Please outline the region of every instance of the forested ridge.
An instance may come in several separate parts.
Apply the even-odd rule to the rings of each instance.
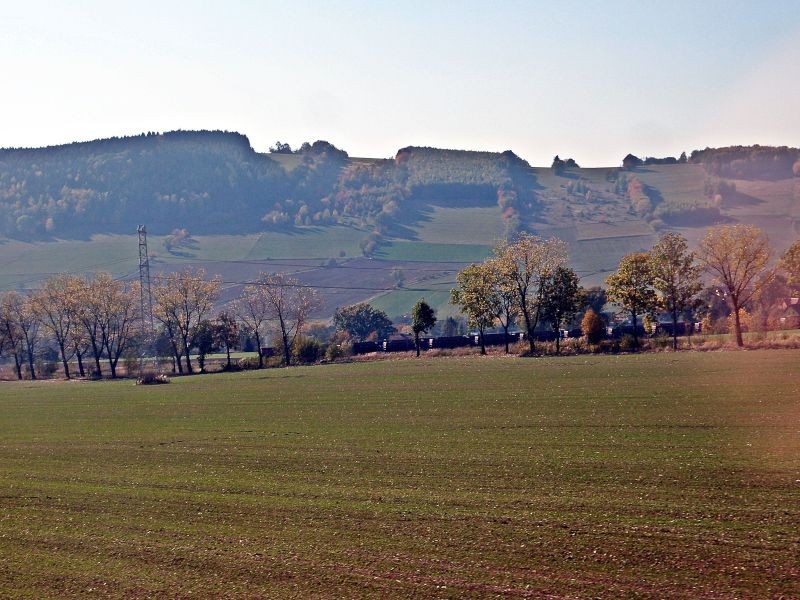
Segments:
[[[353,224],[372,228],[377,239],[389,222],[399,218],[408,200],[429,195],[499,199],[511,217],[518,196],[533,200],[528,164],[511,153],[448,151],[412,147],[401,150],[393,160],[351,161],[346,152],[325,141],[304,144],[296,153],[302,158],[294,169],[286,169],[269,154],[255,153],[246,135],[221,131],[175,131],[68,144],[38,149],[0,149],[0,235],[21,239],[43,239],[130,231],[132,226],[145,221],[154,233],[166,233],[179,226],[197,233],[243,233],[265,229],[287,229],[298,225]]]
[[[412,218],[420,203],[498,206],[505,222],[507,237],[527,228],[541,206],[541,188],[529,164],[511,151],[496,153],[408,146],[389,159],[351,159],[346,152],[323,140],[304,144],[295,151],[280,142],[269,154],[255,152],[245,134],[222,131],[173,131],[74,143],[43,148],[0,150],[0,236],[24,240],[85,237],[98,233],[129,233],[138,223],[147,223],[152,233],[167,233],[181,227],[195,234],[239,234],[265,230],[288,230],[297,226],[342,224],[359,226],[369,232],[363,249],[368,255],[395,226]],[[735,193],[736,187],[724,179],[778,179],[800,175],[800,149],[784,147],[739,146],[695,151],[688,157],[641,160],[630,153],[607,177],[609,193],[647,220],[687,223],[718,218],[720,203]],[[687,162],[703,166],[708,176],[704,189],[680,201],[661,202],[659,191],[650,188],[637,178],[637,169],[653,164],[683,164]],[[575,162],[554,160],[553,171],[569,179],[564,186],[568,194],[590,195]],[[280,157],[292,153],[291,169]]]

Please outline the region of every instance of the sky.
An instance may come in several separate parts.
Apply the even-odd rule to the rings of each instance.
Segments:
[[[246,133],[256,151],[266,151],[277,139],[293,145],[324,138],[354,156],[390,157],[401,147],[412,145],[498,151],[511,149],[534,165],[549,165],[554,155],[574,158],[583,166],[616,166],[628,151],[643,157],[674,155],[697,148],[735,144],[800,145],[800,1],[734,1],[436,2],[279,1],[149,2],[0,0],[0,147],[30,147],[173,129],[222,129]]]

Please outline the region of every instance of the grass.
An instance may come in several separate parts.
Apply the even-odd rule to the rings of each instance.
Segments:
[[[0,242],[0,290],[36,287],[44,279],[54,273],[65,272],[76,273],[100,271],[108,271],[117,276],[138,271],[138,243],[136,234],[128,235],[97,235],[88,240],[60,240],[52,242],[29,243],[10,240]],[[192,246],[178,249],[178,254],[170,254],[164,247],[165,236],[147,236],[150,256],[155,266],[164,263],[175,263],[178,269],[183,262],[209,260],[236,260],[245,258],[259,237],[254,235],[231,236],[221,235],[217,236],[194,236]]]
[[[269,259],[338,258],[343,251],[346,257],[356,257],[361,255],[359,244],[366,236],[365,232],[354,228],[341,226],[331,227],[298,227],[289,232],[264,232],[255,243],[246,258],[251,259]]]
[[[372,306],[384,312],[391,317],[399,317],[403,315],[410,315],[413,306],[420,298],[424,298],[427,303],[434,308],[438,320],[444,320],[447,316],[460,314],[458,308],[449,303],[450,297],[450,291],[455,285],[455,273],[445,276],[422,280],[408,285],[411,289],[398,289],[379,296],[369,301]]]
[[[795,597],[800,594],[798,489],[800,368],[796,351],[632,355],[533,360],[488,358],[406,360],[177,378],[167,386],[137,387],[129,381],[90,383],[3,383],[0,405],[0,596],[38,598],[80,596],[405,597],[552,596],[565,597]]]
[[[412,227],[417,236],[418,241],[431,244],[463,244],[492,246],[503,237],[504,225],[499,208],[495,206],[491,207],[445,207],[432,205],[418,224]]]
[[[428,261],[461,262],[465,263],[482,261],[489,256],[491,249],[489,245],[471,244],[454,244],[394,241],[381,245],[379,249],[375,254],[376,258],[384,260],[411,261]]]

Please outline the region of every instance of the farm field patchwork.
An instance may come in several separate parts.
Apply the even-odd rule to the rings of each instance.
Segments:
[[[180,378],[165,386],[138,387],[129,382],[0,382],[0,594],[4,597],[134,596],[345,597],[720,597],[796,597],[800,592],[800,507],[800,364],[797,351],[746,351],[527,359],[466,357],[384,361]]]

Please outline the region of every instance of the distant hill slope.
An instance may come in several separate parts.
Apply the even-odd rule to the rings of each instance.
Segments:
[[[444,305],[448,282],[459,267],[487,256],[493,243],[523,229],[569,241],[573,264],[587,285],[600,283],[624,254],[650,247],[662,230],[679,230],[694,243],[714,223],[750,222],[764,228],[779,251],[798,238],[800,218],[800,151],[792,148],[736,147],[695,151],[688,160],[625,158],[626,168],[533,167],[512,152],[496,153],[414,147],[401,148],[392,159],[354,158],[329,143],[318,141],[290,154],[255,153],[246,137],[238,133],[177,131],[43,148],[0,150],[0,289],[33,287],[50,272],[107,269],[123,277],[136,269],[135,226],[144,222],[153,236],[150,250],[159,269],[174,269],[186,264],[204,264],[236,285],[245,260],[248,274],[299,258],[302,262],[286,267],[327,269],[312,281],[337,279],[341,299],[381,297],[380,303],[393,311],[427,290],[420,282],[429,280],[429,296]],[[406,282],[417,281],[412,290],[387,291],[386,281],[373,288],[362,284],[364,272],[403,269]],[[176,247],[167,236],[176,228],[186,229],[193,243]],[[372,258],[373,267],[344,268],[361,255]],[[415,274],[413,264],[428,265]]]

